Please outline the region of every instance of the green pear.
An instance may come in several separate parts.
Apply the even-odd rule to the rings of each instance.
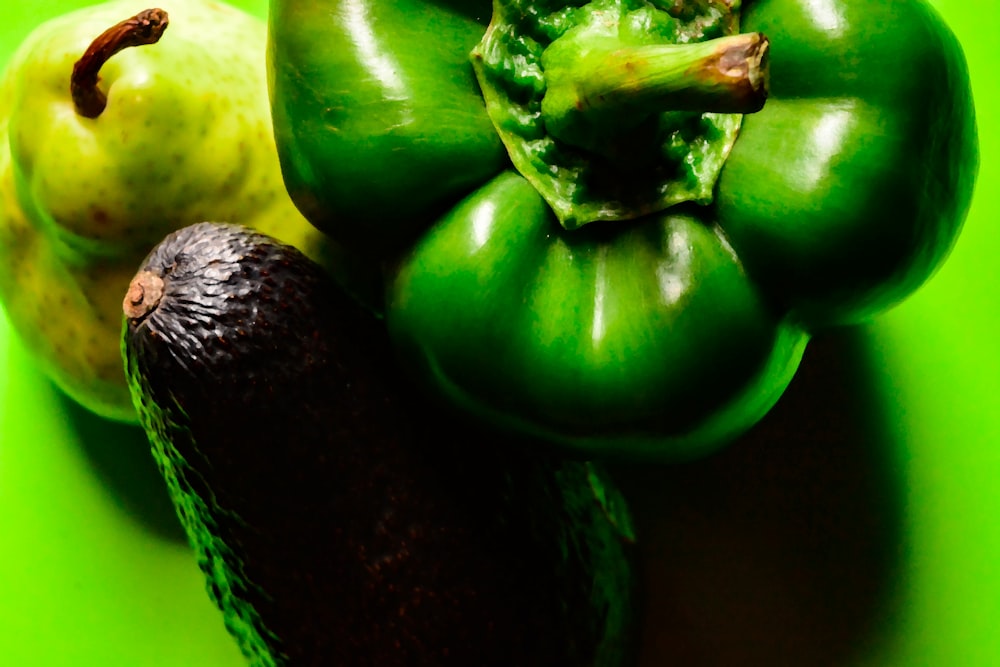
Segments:
[[[12,326],[40,366],[64,392],[91,411],[111,419],[136,422],[120,356],[121,297],[142,258],[167,233],[198,221],[225,221],[247,225],[291,244],[315,258],[328,252],[325,240],[299,213],[286,193],[274,144],[267,87],[265,23],[227,4],[210,0],[166,0],[163,10],[147,10],[146,0],[117,0],[67,13],[38,27],[15,52],[0,84],[0,299]],[[132,17],[143,12],[146,24]]]

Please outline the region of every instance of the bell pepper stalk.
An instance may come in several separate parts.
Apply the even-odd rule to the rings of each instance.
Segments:
[[[770,410],[792,379],[809,338],[826,329],[865,321],[913,294],[944,261],[958,236],[972,197],[978,166],[978,139],[969,76],[961,45],[926,0],[583,0],[395,0],[271,0],[269,21],[269,80],[278,151],[288,192],[311,223],[345,245],[360,274],[381,276],[378,285],[344,282],[384,317],[401,360],[423,389],[499,426],[540,436],[585,456],[668,462],[706,455],[748,430]]]

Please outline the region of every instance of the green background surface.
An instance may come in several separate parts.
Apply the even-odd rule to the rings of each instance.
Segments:
[[[976,197],[964,233],[944,268],[911,299],[865,326],[825,334],[810,344],[797,379],[771,415],[743,440],[707,461],[663,470],[622,471],[644,540],[646,607],[643,665],[746,666],[1000,666],[1000,403],[1000,293],[996,264],[1000,249],[999,133],[1000,93],[992,79],[1000,4],[993,0],[934,0],[965,46],[975,87],[983,160]],[[208,599],[140,432],[98,421],[69,403],[33,368],[17,338],[0,318],[0,665],[203,666],[238,667],[242,662]],[[4,3],[0,25],[0,62],[4,62],[31,28],[50,16],[89,3],[79,0]],[[266,1],[236,3],[263,15]]]

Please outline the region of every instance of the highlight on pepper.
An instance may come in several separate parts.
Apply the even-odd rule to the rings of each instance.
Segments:
[[[968,70],[960,44],[928,1],[810,0],[484,0],[460,3],[359,0],[274,0],[270,14],[269,73],[277,145],[287,190],[307,219],[349,250],[352,263],[343,283],[383,316],[399,358],[422,389],[496,427],[537,436],[583,456],[670,461],[706,455],[738,437],[769,411],[791,381],[810,336],[827,328],[865,321],[908,297],[937,270],[960,234],[978,169],[978,138]]]

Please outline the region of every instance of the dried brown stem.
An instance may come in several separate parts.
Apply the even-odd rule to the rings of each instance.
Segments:
[[[164,293],[165,285],[163,279],[158,275],[149,271],[141,271],[132,279],[123,302],[123,311],[126,317],[131,320],[141,320],[159,305]]]
[[[125,48],[156,43],[161,37],[168,25],[168,15],[163,9],[153,8],[143,11],[128,19],[122,21],[108,29],[95,39],[80,59],[75,63],[71,79],[71,95],[78,113],[86,118],[96,118],[105,110],[107,103],[106,95],[98,86],[100,70],[109,59]]]

